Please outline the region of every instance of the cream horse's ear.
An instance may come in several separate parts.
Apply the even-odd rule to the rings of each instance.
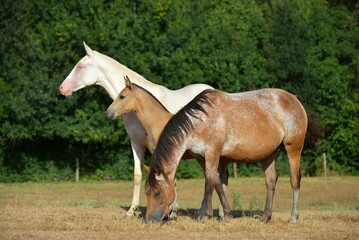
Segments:
[[[131,82],[128,76],[126,74],[124,77],[126,87],[130,89],[131,89]]]
[[[93,57],[95,54],[93,50],[88,46],[87,45],[83,40],[83,44],[86,51],[86,53],[89,57]]]

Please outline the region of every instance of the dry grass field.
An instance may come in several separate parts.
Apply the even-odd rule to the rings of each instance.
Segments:
[[[296,226],[286,223],[290,216],[292,201],[292,194],[288,178],[279,178],[275,195],[272,220],[267,224],[261,224],[258,219],[264,203],[265,187],[263,178],[248,178],[230,179],[230,184],[227,195],[233,209],[232,213],[233,217],[227,223],[219,222],[215,218],[202,222],[196,220],[193,215],[195,209],[199,208],[201,200],[203,196],[204,180],[178,180],[178,192],[181,211],[177,222],[167,222],[162,224],[146,223],[143,218],[146,202],[143,186],[141,192],[141,208],[136,218],[125,218],[124,216],[132,198],[132,182],[92,182],[30,183],[0,184],[0,239],[82,239],[224,239],[359,239],[359,177],[331,177],[326,180],[322,178],[303,178],[300,199],[301,216]],[[218,198],[214,198],[214,208],[218,208]]]

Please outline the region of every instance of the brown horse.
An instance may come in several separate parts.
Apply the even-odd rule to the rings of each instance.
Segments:
[[[106,114],[108,119],[113,119],[126,113],[131,111],[135,111],[145,131],[146,143],[150,152],[153,153],[158,141],[160,134],[167,123],[173,116],[150,92],[134,83],[131,83],[129,78],[125,75],[125,83],[126,87],[122,90],[118,96],[108,108]],[[228,180],[227,161],[222,161],[218,170],[221,177],[221,181],[223,185],[224,190],[228,184]],[[181,159],[191,159],[195,157],[204,170],[204,159],[200,156],[193,156],[187,151]],[[175,202],[174,209],[171,213],[170,219],[176,218],[176,206],[177,202]],[[223,208],[220,208],[220,218],[224,218]],[[149,168],[145,170],[149,172]]]
[[[206,90],[201,93],[171,118],[162,132],[152,158],[151,169],[146,185],[147,205],[146,216],[147,220],[161,221],[166,214],[169,205],[174,201],[174,190],[173,181],[177,167],[184,152],[189,151],[194,155],[201,156],[205,159],[205,192],[201,210],[201,217],[212,215],[212,193],[215,188],[224,208],[224,213],[228,214],[230,210],[226,197],[221,186],[221,181],[218,173],[219,159],[243,163],[261,161],[264,172],[267,190],[264,214],[261,219],[262,222],[268,222],[272,214],[272,204],[277,177],[274,160],[281,145],[283,144],[288,156],[290,167],[290,179],[293,191],[293,205],[290,223],[296,223],[299,216],[299,209],[298,205],[300,184],[300,158],[307,130],[317,130],[315,122],[309,121],[309,126],[306,112],[297,97],[283,90],[277,89],[264,89],[255,91],[233,94],[226,93],[218,90]],[[308,135],[313,140],[320,135],[320,131],[316,134]]]

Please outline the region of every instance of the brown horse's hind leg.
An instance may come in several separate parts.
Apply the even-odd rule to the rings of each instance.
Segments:
[[[260,220],[262,223],[266,223],[271,219],[272,213],[272,208],[274,195],[276,184],[278,178],[276,173],[275,164],[275,158],[277,154],[277,150],[276,152],[266,159],[262,161],[262,167],[264,171],[265,175],[265,181],[267,190],[266,197],[266,201],[265,206],[264,213]]]
[[[299,200],[300,182],[301,178],[300,165],[300,160],[301,154],[302,144],[285,144],[285,148],[287,152],[289,160],[290,168],[290,180],[293,191],[293,204],[291,216],[289,223],[294,224],[296,223],[299,217]]]

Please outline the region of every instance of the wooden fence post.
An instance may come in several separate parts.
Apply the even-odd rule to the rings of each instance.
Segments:
[[[233,171],[234,177],[236,180],[237,176],[237,163],[233,163]]]
[[[327,179],[327,166],[326,157],[326,153],[323,153],[323,161],[324,175],[325,179]]]
[[[76,174],[75,172],[76,176],[76,182],[80,181],[79,180],[79,172],[80,174],[79,169],[79,164],[80,166],[79,160],[80,159],[76,158]]]

